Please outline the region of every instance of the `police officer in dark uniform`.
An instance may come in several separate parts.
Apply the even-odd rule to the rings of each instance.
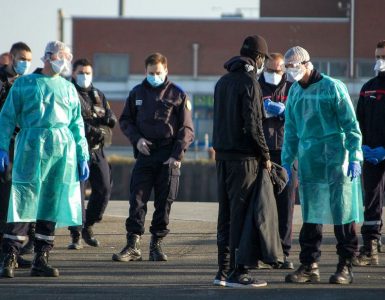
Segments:
[[[90,155],[90,159],[89,163],[90,173],[89,182],[92,190],[85,213],[85,218],[83,215],[83,226],[81,233],[83,240],[89,245],[95,247],[99,247],[99,242],[94,236],[92,226],[97,222],[101,221],[111,195],[111,170],[106,158],[103,148],[107,145],[111,144],[112,129],[117,122],[117,118],[110,108],[104,94],[92,85],[92,79],[93,71],[91,63],[86,59],[79,59],[74,62],[73,66],[72,81],[78,92],[82,110],[82,115],[85,125],[85,133],[89,147]],[[72,241],[68,246],[68,249],[82,249],[80,238],[80,227],[68,227],[71,233]],[[83,202],[85,198],[85,184],[83,182],[81,186]]]
[[[385,40],[381,40],[377,44],[375,52],[376,63],[374,69],[377,75],[364,84],[361,90],[357,106],[357,117],[363,137],[362,148],[364,154],[363,175],[365,207],[364,216],[364,222],[361,228],[361,232],[363,240],[363,247],[361,247],[359,256],[353,262],[354,266],[379,265],[378,249],[381,251],[381,240],[382,216],[385,182],[385,93]]]
[[[22,42],[19,42],[12,45],[10,52],[10,64],[0,67],[0,112],[4,104],[13,83],[18,77],[27,73],[30,67],[32,58],[32,52],[28,45]],[[10,164],[5,172],[0,172],[0,250],[7,220],[7,216],[12,182],[11,172],[13,171]],[[16,128],[13,138],[11,140],[9,151],[11,163],[13,162],[14,143],[18,129]],[[18,265],[21,267],[30,267],[31,263],[23,259],[19,255],[18,260]],[[29,234],[32,246],[33,242],[34,228],[34,224],[30,225]]]
[[[154,204],[155,208],[150,229],[151,235],[150,252],[149,259],[153,261],[166,261],[167,257],[163,252],[161,246],[162,240],[168,233],[169,216],[172,203],[176,199],[179,182],[181,160],[185,152],[194,139],[194,134],[191,113],[191,104],[185,92],[167,79],[167,58],[159,53],[154,53],[145,60],[146,79],[134,88],[130,93],[119,121],[123,132],[130,140],[135,150],[136,163],[132,172],[130,187],[130,203],[129,216],[126,221],[127,239],[127,244],[120,253],[113,254],[113,261],[121,261],[142,260],[140,245],[141,236],[144,232],[144,225],[148,202],[152,189],[154,189]]]
[[[263,122],[263,128],[266,141],[270,154],[271,161],[281,165],[281,151],[283,142],[284,130],[284,117],[285,103],[291,83],[287,81],[286,75],[284,72],[284,59],[282,53],[270,53],[271,58],[266,61],[265,69],[258,80],[262,90],[263,99],[265,106],[266,117]],[[276,195],[276,199],[279,222],[279,231],[284,257],[284,261],[276,265],[277,268],[288,269],[294,269],[293,263],[288,260],[292,243],[292,227],[293,213],[295,201],[294,193],[291,193],[290,185],[288,184],[280,194]],[[293,179],[289,184],[293,184]]]

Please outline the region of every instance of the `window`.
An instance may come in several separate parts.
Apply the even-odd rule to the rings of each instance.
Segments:
[[[125,81],[128,79],[129,69],[129,56],[126,54],[105,54],[99,53],[94,55],[94,74],[95,80],[104,81]]]
[[[213,95],[198,95],[193,95],[193,116],[195,132],[195,137],[196,143],[200,146],[204,146],[205,144],[206,135],[208,135],[209,141],[213,140],[212,139],[213,123],[213,110],[214,100]]]
[[[343,60],[329,59],[313,59],[315,60],[311,60],[313,64],[315,69],[316,69],[320,72],[333,77],[348,77],[348,62]]]
[[[375,64],[374,60],[358,60],[356,64],[357,76],[358,78],[362,77],[366,78],[370,78],[375,76],[374,68],[374,64]]]

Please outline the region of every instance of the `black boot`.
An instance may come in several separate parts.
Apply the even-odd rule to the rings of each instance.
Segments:
[[[99,242],[94,236],[92,229],[92,226],[87,226],[82,229],[82,237],[85,242],[89,245],[95,247],[99,247],[100,243]]]
[[[294,272],[289,274],[285,277],[285,282],[296,283],[318,282],[320,281],[320,276],[319,272],[318,265],[317,263],[314,263],[310,264],[301,264],[299,268]]]
[[[379,264],[378,249],[378,240],[366,240],[368,241],[364,241],[364,245],[360,249],[360,254],[354,259],[353,260],[353,265],[358,266],[377,265]]]
[[[140,242],[141,236],[132,233],[128,233],[127,236],[127,245],[122,249],[120,253],[113,254],[112,259],[114,261],[128,262],[129,261],[141,261],[142,259],[140,247]]]
[[[329,283],[336,284],[349,284],[353,282],[352,264],[352,260],[339,257],[339,262],[337,265],[337,269],[335,273],[330,277],[329,282]]]
[[[67,247],[67,249],[72,250],[79,250],[83,248],[83,246],[81,242],[80,235],[80,233],[81,232],[72,230],[71,233],[71,242]]]
[[[152,235],[150,245],[149,260],[152,261],[167,261],[167,255],[164,254],[161,245],[162,247],[162,244],[163,238],[155,237],[157,236]]]
[[[31,254],[34,252],[34,245],[35,235],[36,223],[30,223],[30,225],[28,233],[28,241],[20,250],[20,255]]]
[[[48,252],[38,252],[37,254],[36,252],[32,265],[31,272],[31,276],[53,277],[58,277],[59,275],[59,270],[56,268],[51,267],[48,263]]]
[[[8,253],[10,254],[6,254],[3,260],[1,271],[1,277],[9,278],[13,278],[14,276],[14,271],[17,266],[17,255],[14,253]]]
[[[30,268],[32,264],[30,260],[27,260],[22,257],[23,256],[17,255],[17,267],[20,268]]]

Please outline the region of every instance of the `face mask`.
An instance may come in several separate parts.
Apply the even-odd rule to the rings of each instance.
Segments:
[[[385,70],[385,60],[383,59],[380,59],[376,60],[376,63],[374,67],[374,71],[379,72],[384,72]]]
[[[76,78],[76,82],[79,86],[83,88],[87,88],[91,85],[92,81],[92,75],[90,74],[78,74]]]
[[[257,68],[256,73],[259,77],[260,74],[262,74],[264,67],[264,63],[262,63],[260,68]]]
[[[287,74],[289,74],[291,76],[294,81],[300,81],[303,77],[305,74],[305,72],[301,69],[303,68],[287,68]]]
[[[26,74],[28,71],[31,65],[31,63],[30,61],[26,61],[20,60],[19,62],[18,60],[14,66],[14,69],[17,74],[22,75]]]
[[[269,72],[264,72],[264,77],[266,82],[273,85],[278,85],[280,82],[282,78],[282,75],[278,74],[275,72],[271,73]]]
[[[52,69],[53,70],[55,74],[60,74],[64,69],[66,65],[66,64],[65,60],[58,60],[52,61],[52,60],[50,61]]]
[[[153,75],[147,74],[146,78],[149,83],[154,87],[157,87],[164,83],[165,78],[164,78],[160,75]]]

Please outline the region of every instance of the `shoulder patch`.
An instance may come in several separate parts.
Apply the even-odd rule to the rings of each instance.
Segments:
[[[192,106],[191,101],[187,99],[186,104],[186,106],[187,110],[191,111],[192,110]]]

